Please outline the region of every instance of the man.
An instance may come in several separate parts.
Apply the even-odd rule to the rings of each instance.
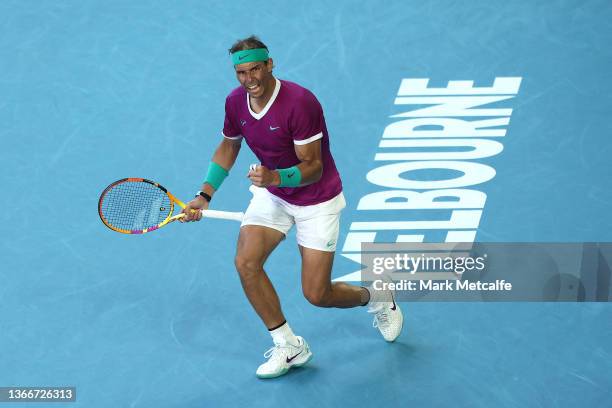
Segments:
[[[402,329],[403,317],[390,292],[380,292],[344,283],[331,283],[331,272],[339,229],[340,212],[345,206],[341,181],[330,151],[328,135],[321,105],[310,91],[292,82],[276,79],[273,75],[273,61],[268,54],[268,48],[254,35],[236,43],[229,49],[240,86],[232,91],[226,99],[223,138],[214,154],[202,189],[183,211],[186,215],[183,221],[198,221],[202,216],[198,210],[208,208],[209,202],[235,162],[244,139],[260,161],[261,165],[253,165],[248,173],[253,197],[245,214],[239,235],[235,263],[245,294],[272,336],[274,346],[263,355],[269,360],[258,368],[256,373],[259,378],[273,378],[284,374],[292,367],[304,365],[313,356],[304,338],[294,335],[283,314],[277,294],[263,267],[267,258],[282,240],[293,225],[297,227],[297,240],[302,260],[301,276],[303,295],[315,306],[347,308],[369,304],[369,312],[374,313],[374,324],[388,341],[394,341]]]

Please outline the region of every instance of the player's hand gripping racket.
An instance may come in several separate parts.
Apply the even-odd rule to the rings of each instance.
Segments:
[[[158,183],[140,178],[125,178],[117,181],[108,186],[101,194],[98,207],[99,215],[104,224],[114,231],[127,234],[140,234],[153,231],[185,216],[181,213],[173,216],[174,204],[178,204],[181,208],[185,208],[185,204],[179,200]],[[209,210],[202,210],[203,217],[225,219],[241,221],[243,217],[243,212],[233,212]]]

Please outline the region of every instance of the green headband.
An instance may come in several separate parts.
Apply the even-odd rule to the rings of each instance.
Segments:
[[[269,60],[268,50],[264,48],[259,48],[255,49],[250,49],[239,51],[232,53],[232,61],[234,65],[236,65],[250,62],[265,61]]]

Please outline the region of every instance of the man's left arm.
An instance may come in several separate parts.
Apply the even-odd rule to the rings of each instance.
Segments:
[[[251,170],[248,175],[254,185],[261,187],[274,186],[280,186],[283,180],[290,182],[292,178],[299,177],[299,186],[303,186],[315,183],[320,180],[323,172],[323,166],[321,150],[321,139],[305,144],[295,144],[295,151],[300,163],[288,169],[274,170],[270,170],[263,166],[257,166],[256,170]],[[280,172],[284,172],[282,177]]]
[[[297,166],[301,174],[301,181],[300,186],[308,185],[319,181],[323,173],[323,166],[321,148],[321,139],[302,145],[295,145],[295,151],[300,162]]]

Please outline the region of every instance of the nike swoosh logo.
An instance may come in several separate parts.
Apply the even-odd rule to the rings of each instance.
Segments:
[[[291,178],[295,173],[296,172],[292,172],[292,173],[287,175],[288,178]]]
[[[247,55],[239,56],[238,59],[241,60],[242,60],[250,55],[251,54],[245,54]]]
[[[241,126],[244,126],[246,124],[246,120],[241,120]]]
[[[301,351],[292,357],[290,357],[292,358],[286,357],[286,362],[289,363],[294,359],[301,354],[302,351]]]
[[[395,311],[397,307],[396,306],[393,296],[392,294],[393,307],[392,305],[391,310],[394,310]]]
[[[274,127],[270,126],[269,129],[272,131],[274,131],[280,128],[280,126],[278,127]]]

